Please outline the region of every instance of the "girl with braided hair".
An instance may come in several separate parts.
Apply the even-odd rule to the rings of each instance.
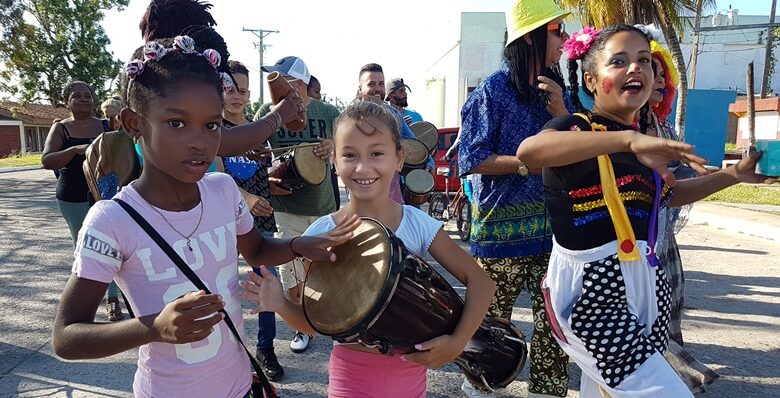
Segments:
[[[143,60],[136,59],[126,65],[128,107],[123,109],[120,116],[124,129],[140,142],[146,162],[140,177],[111,199],[97,202],[90,210],[81,229],[71,275],[63,294],[53,328],[53,347],[58,356],[70,359],[102,358],[140,346],[133,388],[135,397],[248,397],[252,383],[249,358],[233,330],[244,330],[238,287],[238,253],[251,265],[274,265],[300,257],[330,261],[336,256],[326,249],[349,240],[358,218],[347,218],[326,234],[283,240],[263,237],[256,228],[249,210],[231,177],[221,173],[205,174],[220,147],[224,81],[214,68],[221,63],[218,51],[196,51],[190,37],[175,37],[171,49],[153,41],[145,46]],[[137,317],[109,324],[94,321],[95,310],[112,278],[123,289]],[[130,209],[145,220],[176,253],[170,255],[130,217]],[[192,280],[177,270],[171,256],[178,256],[212,292],[194,291]],[[235,322],[234,329],[227,325],[228,315]]]
[[[633,26],[618,25],[599,30],[588,27],[574,33],[564,46],[572,69],[582,63],[582,89],[595,98],[593,111],[553,119],[537,134],[523,141],[516,155],[530,167],[543,168],[546,202],[549,210],[554,239],[548,272],[542,283],[549,319],[556,339],[562,348],[582,370],[580,397],[692,397],[691,393],[662,355],[666,349],[669,329],[670,295],[668,278],[656,253],[659,230],[659,214],[664,207],[688,204],[738,182],[758,182],[764,179],[753,171],[760,154],[744,159],[734,167],[698,178],[676,181],[666,164],[671,160],[686,161],[698,172],[706,175],[705,160],[692,153],[693,147],[682,142],[646,135],[647,119],[639,118],[639,133],[633,123],[641,108],[647,108],[654,80],[649,37]],[[579,108],[577,73],[570,72],[571,98]]]

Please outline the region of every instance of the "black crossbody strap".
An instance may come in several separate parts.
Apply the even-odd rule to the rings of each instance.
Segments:
[[[158,245],[163,251],[174,263],[181,272],[199,289],[211,295],[210,291],[200,279],[174,250],[144,218],[134,209],[128,204],[120,199],[114,198],[113,200],[119,204],[136,222]],[[244,349],[251,362],[253,368],[259,378],[266,397],[276,397],[278,396],[274,388],[266,378],[259,364],[244,344],[239,333],[227,312],[223,309],[219,311],[224,315],[224,320],[228,327]]]

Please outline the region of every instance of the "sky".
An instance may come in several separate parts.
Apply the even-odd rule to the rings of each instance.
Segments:
[[[231,58],[243,62],[250,70],[250,86],[253,101],[258,97],[259,54],[254,45],[257,37],[241,28],[279,30],[265,38],[265,64],[270,65],[283,56],[294,55],[303,59],[312,74],[321,81],[323,93],[348,101],[355,96],[359,67],[373,61],[383,66],[386,78],[402,77],[412,90],[409,96],[410,108],[415,109],[415,102],[423,101],[428,68],[440,57],[458,43],[460,12],[504,12],[515,0],[402,0],[386,1],[340,0],[323,1],[311,0],[287,1],[247,0],[209,0],[214,6],[211,11],[218,24],[215,28],[226,40]],[[129,6],[122,11],[108,11],[102,24],[111,40],[109,48],[118,59],[126,60],[142,42],[138,23],[150,0],[131,0]],[[725,10],[730,5],[743,15],[768,15],[772,0],[717,0],[717,10]]]

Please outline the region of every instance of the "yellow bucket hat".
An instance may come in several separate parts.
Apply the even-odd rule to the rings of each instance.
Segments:
[[[508,34],[506,46],[510,44],[517,39],[530,32],[556,19],[570,14],[570,12],[562,10],[551,0],[517,0],[506,13],[506,21]]]

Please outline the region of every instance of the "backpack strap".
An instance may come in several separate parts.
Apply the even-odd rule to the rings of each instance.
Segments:
[[[617,186],[613,167],[609,155],[606,154],[597,156],[600,180],[604,200],[614,226],[618,243],[618,258],[622,261],[636,261],[641,259],[637,245],[635,235]],[[575,115],[580,117],[587,121],[593,131],[607,132],[606,126],[592,122],[588,116],[582,113],[575,113]]]

